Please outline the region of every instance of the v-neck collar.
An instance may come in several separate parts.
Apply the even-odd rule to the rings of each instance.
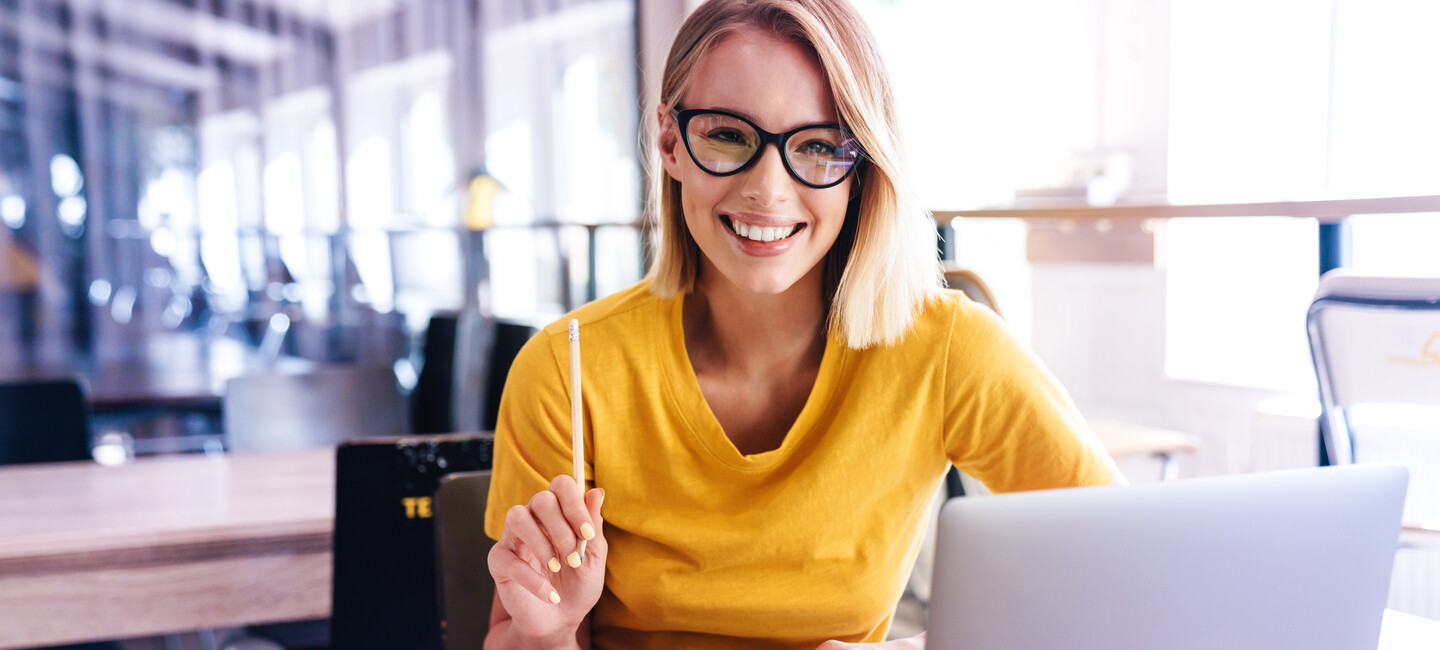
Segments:
[[[665,382],[667,392],[676,410],[685,421],[687,430],[694,442],[717,462],[733,469],[749,472],[766,471],[776,466],[789,456],[802,439],[807,436],[828,403],[836,382],[836,377],[843,362],[844,346],[827,330],[825,348],[817,375],[800,413],[788,429],[779,447],[755,454],[742,454],[724,431],[705,398],[685,347],[683,323],[683,306],[686,295],[682,293],[670,300],[658,302],[659,317],[669,323],[668,349],[669,361],[663,365],[670,375]]]

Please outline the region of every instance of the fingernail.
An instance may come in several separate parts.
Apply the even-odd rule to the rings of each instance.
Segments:
[[[578,568],[581,564],[581,560],[580,556],[578,552],[573,552],[567,557],[567,561],[572,568]]]
[[[550,594],[549,599],[552,604],[558,604],[561,600],[560,596],[557,591],[552,590]]]
[[[580,527],[581,536],[586,540],[592,540],[595,536],[593,526],[588,522],[584,522]]]
[[[605,491],[603,488],[599,488],[600,492],[600,500],[603,504],[604,497],[605,495]]]
[[[561,568],[558,558],[553,557],[549,560],[548,565],[549,569],[553,572],[559,572]]]

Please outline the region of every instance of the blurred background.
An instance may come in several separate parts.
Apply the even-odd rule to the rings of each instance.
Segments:
[[[666,49],[694,0],[0,0],[0,380],[81,377],[96,419],[90,439],[96,458],[119,463],[148,454],[223,450],[225,382],[248,374],[362,366],[389,370],[421,432],[427,368],[445,375],[433,431],[485,429],[503,325],[533,327],[639,280],[646,267],[641,201],[648,172],[642,142]],[[1427,0],[855,0],[879,39],[894,82],[915,189],[933,212],[1419,197],[1440,204],[1440,3]],[[1390,214],[1363,209],[1337,225],[1292,215],[1083,220],[960,216],[937,220],[937,255],[986,279],[1011,326],[1053,370],[1088,417],[1182,433],[1195,443],[1177,460],[1181,477],[1316,465],[1320,401],[1304,321],[1321,271],[1336,265],[1388,275],[1440,275],[1440,207]],[[1440,565],[1431,555],[1403,572],[1427,577],[1396,588],[1392,606],[1440,619]],[[1378,415],[1377,428],[1401,435],[1440,429],[1435,409]],[[1440,483],[1422,483],[1417,516],[1440,521]],[[1423,437],[1402,446],[1407,457],[1440,467],[1440,447]]]
[[[434,311],[459,309],[467,300],[460,239],[469,178],[487,172],[504,187],[489,224],[506,226],[488,241],[494,265],[508,270],[491,297],[496,312],[527,317],[557,315],[583,298],[583,281],[566,282],[561,257],[583,271],[589,230],[567,224],[634,223],[639,211],[641,171],[637,161],[638,79],[633,2],[289,1],[25,1],[0,4],[3,116],[0,182],[7,264],[23,275],[8,283],[0,345],[8,357],[45,360],[120,353],[153,332],[202,330],[213,336],[236,336],[282,312],[294,323],[285,352],[326,360],[379,359],[405,352],[387,333],[412,331]],[[640,252],[634,228],[594,231],[606,258],[598,280],[607,291],[639,277]]]

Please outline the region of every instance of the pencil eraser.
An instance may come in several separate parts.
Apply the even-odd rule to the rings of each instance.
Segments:
[[[579,335],[579,326],[578,319],[572,319],[569,320],[568,327],[568,338],[572,341],[578,341]]]

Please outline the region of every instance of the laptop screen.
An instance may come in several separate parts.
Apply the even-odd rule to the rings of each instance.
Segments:
[[[1137,487],[1078,488],[951,500],[942,511],[929,619],[928,646],[972,650],[1163,648],[1170,650],[1376,648],[1387,594],[1408,475],[1402,466],[1349,466],[1191,480]]]

